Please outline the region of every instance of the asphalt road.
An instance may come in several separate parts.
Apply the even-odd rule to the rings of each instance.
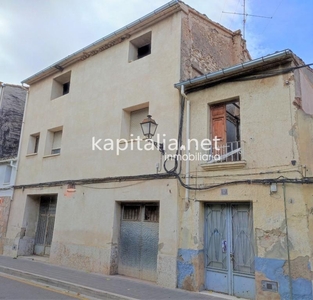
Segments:
[[[28,282],[22,279],[14,277],[8,276],[5,274],[0,274],[0,299],[21,300],[72,300],[74,299],[87,300],[87,298],[74,294],[70,294],[66,291],[58,290],[42,285],[32,282]]]

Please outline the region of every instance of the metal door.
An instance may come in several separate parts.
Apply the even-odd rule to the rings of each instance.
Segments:
[[[35,241],[34,253],[37,255],[50,255],[50,250],[53,234],[54,225],[57,200],[56,196],[41,196],[40,202],[39,215],[36,234]]]
[[[252,208],[250,204],[206,204],[205,214],[206,226],[205,224],[206,244],[205,251],[206,257],[206,289],[249,299],[255,299],[254,260],[254,248]]]
[[[159,208],[158,204],[125,204],[122,208],[122,215],[120,235],[120,251],[118,269],[118,273],[128,276],[151,281],[156,281],[156,280],[158,245],[159,223]]]

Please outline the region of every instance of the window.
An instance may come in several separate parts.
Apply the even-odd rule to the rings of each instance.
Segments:
[[[51,154],[60,154],[61,150],[61,143],[62,135],[62,131],[57,131],[55,132],[54,132],[53,136],[53,140],[52,145]]]
[[[131,62],[135,60],[137,60],[151,54],[151,32],[149,32],[145,34],[130,41],[129,50],[129,62]]]
[[[127,108],[123,110],[122,127],[122,138],[124,138],[128,140],[131,139],[136,139],[139,135],[139,137],[143,137],[143,135],[140,124],[147,116],[149,113],[149,103],[144,103],[142,104]]]
[[[57,155],[61,153],[61,145],[62,139],[63,127],[59,127],[52,129],[48,130],[47,134],[45,152],[45,156]]]
[[[30,136],[28,147],[27,154],[37,154],[38,152],[39,142],[40,138],[40,134],[38,133],[36,134],[34,134]]]
[[[12,168],[11,166],[7,165],[5,169],[4,180],[3,184],[10,184],[11,180]]]
[[[51,96],[51,100],[60,97],[69,93],[70,91],[70,85],[71,75],[71,71],[69,71],[53,79]]]
[[[213,155],[219,154],[221,158],[221,161],[239,161],[241,158],[240,130],[240,104],[238,100],[230,102],[223,103],[210,106],[211,124],[211,139],[217,138],[219,140],[217,143],[219,149],[213,149]]]

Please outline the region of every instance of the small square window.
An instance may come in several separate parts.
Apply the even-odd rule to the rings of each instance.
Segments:
[[[129,62],[131,62],[135,60],[137,60],[151,54],[151,32],[149,32],[145,34],[130,41],[129,50]]]
[[[51,100],[60,97],[69,93],[70,91],[70,85],[71,75],[71,71],[69,71],[53,79],[51,95]]]
[[[30,135],[30,137],[28,147],[27,154],[34,154],[38,153],[39,143],[40,138],[40,134],[38,133],[36,134]]]

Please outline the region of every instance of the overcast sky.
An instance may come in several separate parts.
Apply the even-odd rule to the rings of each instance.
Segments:
[[[1,72],[0,81],[18,84],[24,79],[51,65],[55,62],[139,18],[168,2],[164,0],[29,0],[0,0],[0,68]],[[313,0],[246,0],[246,13],[270,18],[266,18],[247,16],[246,33],[247,46],[253,58],[262,56],[286,49],[290,49],[307,63],[313,63]],[[226,14],[221,11],[243,13],[243,0],[187,0],[184,2],[217,22],[232,30],[242,29],[242,16],[235,14]]]

